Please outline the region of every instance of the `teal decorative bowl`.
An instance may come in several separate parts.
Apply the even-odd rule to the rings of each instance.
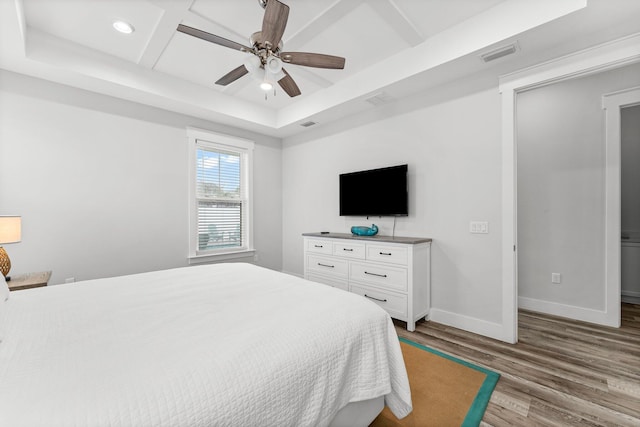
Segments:
[[[374,224],[372,224],[372,227],[360,226],[352,226],[351,228],[351,232],[353,235],[362,236],[373,236],[377,234],[378,232],[378,227]]]

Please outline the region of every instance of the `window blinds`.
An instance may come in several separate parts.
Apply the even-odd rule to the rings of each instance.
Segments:
[[[243,206],[245,202],[242,179],[242,159],[240,153],[220,151],[199,145],[196,152],[196,184],[198,247],[198,251],[213,251],[226,248],[243,247]]]

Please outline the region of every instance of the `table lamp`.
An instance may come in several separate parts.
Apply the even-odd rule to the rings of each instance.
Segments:
[[[0,216],[0,245],[4,244],[20,242],[21,238],[21,216]],[[4,248],[0,246],[0,271],[5,277],[7,281],[11,279],[7,276],[11,267],[11,263],[8,255]]]

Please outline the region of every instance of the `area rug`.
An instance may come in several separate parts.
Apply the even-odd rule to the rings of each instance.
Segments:
[[[499,374],[403,338],[399,338],[409,378],[412,396],[413,408],[412,413],[400,421],[386,407],[369,427],[412,427],[479,426],[490,398],[499,378]]]

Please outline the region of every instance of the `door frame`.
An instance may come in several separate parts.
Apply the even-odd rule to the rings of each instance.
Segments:
[[[503,340],[515,344],[518,339],[518,286],[517,263],[518,259],[517,230],[517,142],[516,103],[518,94],[529,90],[559,82],[589,75],[640,62],[640,33],[590,48],[570,55],[510,74],[501,77],[499,84],[502,107],[502,288],[502,312]],[[620,251],[618,246],[617,251],[607,244],[606,253],[607,304],[604,311],[589,310],[588,313],[576,312],[574,317],[586,315],[591,321],[595,318],[599,324],[602,320],[611,326],[620,325],[620,270]],[[614,288],[618,289],[618,303],[615,308]],[[612,178],[607,170],[607,187]],[[608,233],[607,242],[613,237]],[[607,220],[607,231],[611,232],[609,225]],[[607,164],[609,164],[609,153],[607,153]],[[616,316],[618,320],[609,324]],[[620,233],[618,230],[618,245]],[[618,200],[620,195],[618,186]]]
[[[606,208],[605,212],[606,224],[605,232],[607,285],[606,290],[607,311],[613,312],[617,307],[617,325],[610,318],[609,326],[620,327],[621,283],[621,189],[621,147],[622,143],[621,126],[621,108],[640,105],[640,86],[606,94],[602,96],[602,107],[605,112],[605,132],[607,157],[606,162]]]

